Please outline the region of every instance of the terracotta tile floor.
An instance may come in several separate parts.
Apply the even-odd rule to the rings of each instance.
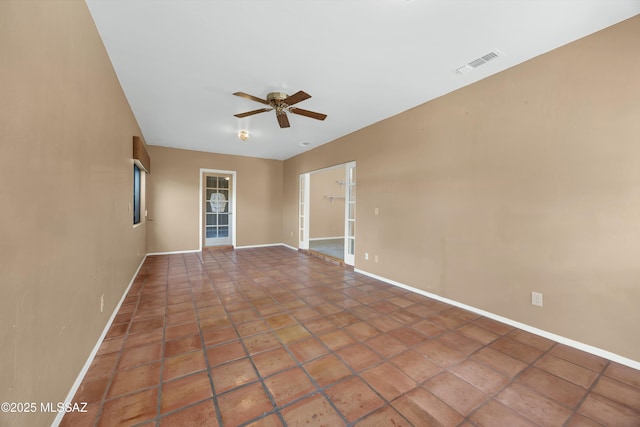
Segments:
[[[640,371],[582,352],[443,303],[397,288],[283,246],[148,257],[133,285],[73,401],[89,402],[89,413],[72,413],[63,418],[62,426],[411,426],[640,426]]]

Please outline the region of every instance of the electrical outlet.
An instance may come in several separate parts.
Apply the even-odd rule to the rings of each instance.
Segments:
[[[102,294],[100,302],[100,312],[102,313],[104,310],[104,294]]]
[[[379,260],[378,255],[375,255],[374,258],[374,262],[377,263],[378,263]]]
[[[531,304],[534,305],[542,307],[543,305],[543,294],[538,292],[531,292]]]
[[[367,260],[369,259],[369,255],[368,252],[365,252],[365,256],[364,254],[365,260]]]
[[[374,210],[374,215],[377,215],[375,216],[379,215],[379,210],[377,206]]]

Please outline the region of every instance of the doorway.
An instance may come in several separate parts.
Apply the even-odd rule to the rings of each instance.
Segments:
[[[201,169],[201,195],[200,199],[201,225],[201,247],[230,246],[235,246],[235,171],[209,170]]]
[[[348,265],[353,266],[355,258],[355,161],[299,175],[299,247],[341,260]]]

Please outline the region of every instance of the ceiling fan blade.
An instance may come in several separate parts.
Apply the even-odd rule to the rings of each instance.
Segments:
[[[303,91],[299,91],[294,94],[289,96],[282,101],[284,103],[290,106],[307,99],[311,98],[311,96]]]
[[[327,116],[327,115],[311,111],[298,108],[291,108],[288,110],[292,113],[312,118],[319,120],[324,120]]]
[[[277,118],[280,128],[289,128],[290,126],[286,113],[282,112],[282,113],[277,114]]]
[[[233,93],[233,95],[241,97],[247,99],[262,103],[266,105],[270,105],[268,101],[243,92],[237,92]]]
[[[234,116],[238,118],[241,118],[264,112],[270,111],[273,109],[271,108],[262,108],[264,109],[260,109],[247,112],[243,113],[235,114]]]

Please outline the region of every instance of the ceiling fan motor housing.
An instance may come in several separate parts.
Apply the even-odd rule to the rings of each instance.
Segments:
[[[288,94],[281,92],[272,92],[267,95],[267,99],[270,105],[274,107],[277,115],[285,114],[285,111],[288,107],[288,105],[282,101],[288,98]]]
[[[281,101],[287,98],[288,98],[288,94],[281,92],[272,92],[267,95],[267,100],[271,103],[273,102],[278,103],[278,101]]]

